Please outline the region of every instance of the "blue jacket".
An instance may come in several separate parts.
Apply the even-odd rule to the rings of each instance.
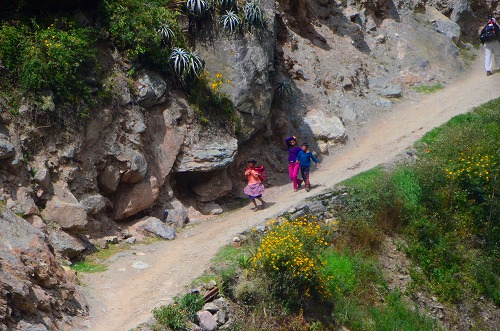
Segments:
[[[298,160],[300,164],[301,167],[307,167],[311,166],[311,164],[310,160],[312,159],[316,164],[320,162],[313,156],[312,152],[305,152],[302,150],[298,152],[296,160]]]

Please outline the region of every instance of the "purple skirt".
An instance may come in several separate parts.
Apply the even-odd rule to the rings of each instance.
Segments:
[[[264,185],[261,183],[254,183],[256,184],[248,185],[244,188],[244,193],[251,199],[253,199],[261,197],[264,191]]]

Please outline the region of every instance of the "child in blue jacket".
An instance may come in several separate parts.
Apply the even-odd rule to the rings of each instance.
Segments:
[[[305,183],[306,191],[310,191],[310,187],[309,176],[311,163],[310,160],[313,160],[316,164],[317,167],[320,168],[320,166],[319,162],[314,156],[308,149],[308,145],[307,143],[303,143],[302,148],[302,150],[298,152],[296,160],[300,163],[301,176]]]

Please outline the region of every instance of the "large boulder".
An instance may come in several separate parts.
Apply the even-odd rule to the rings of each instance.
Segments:
[[[113,165],[107,165],[104,169],[98,176],[98,180],[99,188],[105,193],[111,193],[115,192],[120,182],[121,176],[120,167]]]
[[[138,96],[137,100],[141,106],[148,108],[155,105],[164,94],[167,88],[166,84],[162,77],[158,73],[150,71],[146,71],[139,74],[140,75],[136,83],[137,90]]]
[[[207,173],[206,180],[201,182],[193,187],[193,191],[196,193],[198,201],[205,202],[213,201],[220,197],[224,196],[232,190],[232,183],[229,177],[226,168],[221,170]]]
[[[180,124],[187,115],[189,107],[186,101],[178,96],[176,97],[169,106],[161,111],[152,110],[149,114],[147,123],[148,129],[146,133],[148,143],[146,146],[147,154],[150,165],[150,171],[158,180],[161,187],[170,173],[186,136],[187,130],[185,126]]]
[[[303,120],[303,124],[300,130],[304,136],[308,136],[307,132],[311,132],[315,139],[322,140],[341,142],[345,141],[346,137],[346,130],[342,122],[338,117],[332,116],[324,116],[324,114],[328,112],[318,111],[309,111]]]
[[[63,257],[63,258],[72,259],[82,254],[87,248],[79,237],[73,236],[62,231],[51,230],[48,236],[48,239],[51,245],[54,249],[56,253]]]
[[[175,172],[207,172],[212,170],[224,168],[233,161],[235,155],[238,149],[238,142],[236,138],[219,133],[218,135],[195,134],[189,137],[187,137],[180,154],[178,155],[175,167]]]
[[[58,264],[47,243],[45,235],[30,224],[7,209],[0,210],[0,330],[44,330],[67,329],[62,321],[70,316],[87,315],[88,307],[82,295],[77,292],[74,274],[67,272]]]
[[[78,201],[64,183],[54,185],[54,194],[52,197],[47,203],[45,208],[42,212],[42,216],[44,220],[57,223],[62,229],[71,232],[78,232],[85,231],[88,223],[87,214],[85,209]]]
[[[426,14],[429,18],[430,22],[436,27],[437,31],[445,35],[456,43],[461,35],[461,29],[459,25],[451,20],[436,9],[430,6],[426,6]]]
[[[207,71],[211,79],[216,79],[217,74],[221,74],[223,83],[219,87],[220,93],[227,93],[241,116],[242,124],[239,134],[239,140],[244,141],[251,137],[253,133],[262,128],[270,113],[274,90],[272,78],[274,70],[275,36],[274,1],[268,0],[259,1],[265,17],[265,28],[255,29],[254,33],[249,33],[242,36],[237,35],[227,38],[205,39],[201,37],[196,42],[195,48],[205,61]]]
[[[118,190],[114,204],[114,211],[113,218],[118,221],[124,219],[152,206],[159,194],[159,189],[157,177],[151,176],[150,177],[137,184],[131,185],[123,185]]]
[[[15,212],[24,216],[37,215],[39,214],[39,210],[32,197],[33,193],[31,189],[24,187],[19,187],[16,193],[16,203]]]

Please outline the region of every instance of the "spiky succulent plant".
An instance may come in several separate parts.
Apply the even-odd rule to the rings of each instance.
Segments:
[[[217,2],[220,8],[223,9],[231,9],[235,7],[236,5],[236,0],[218,0]]]
[[[173,41],[175,37],[175,33],[174,32],[169,24],[163,24],[157,31],[160,36],[165,40],[168,42],[172,42]]]
[[[277,95],[284,98],[284,97],[288,97],[292,96],[294,92],[291,84],[290,81],[284,80],[280,82],[277,84],[275,91]]]
[[[198,56],[196,52],[190,52],[185,50],[181,48],[174,48],[169,59],[173,69],[176,74],[180,79],[184,79],[189,76],[198,76],[204,68],[204,63],[202,59]]]
[[[186,3],[186,8],[189,14],[196,16],[202,16],[208,11],[211,9],[213,4],[211,0],[187,0]]]
[[[245,25],[250,29],[254,26],[262,26],[264,22],[263,15],[262,11],[258,3],[254,1],[249,1],[251,2],[246,3],[244,7],[244,15]]]
[[[240,20],[238,16],[235,12],[231,10],[227,10],[224,15],[222,15],[220,20],[222,25],[224,29],[230,31],[228,32],[233,33],[240,24]]]

